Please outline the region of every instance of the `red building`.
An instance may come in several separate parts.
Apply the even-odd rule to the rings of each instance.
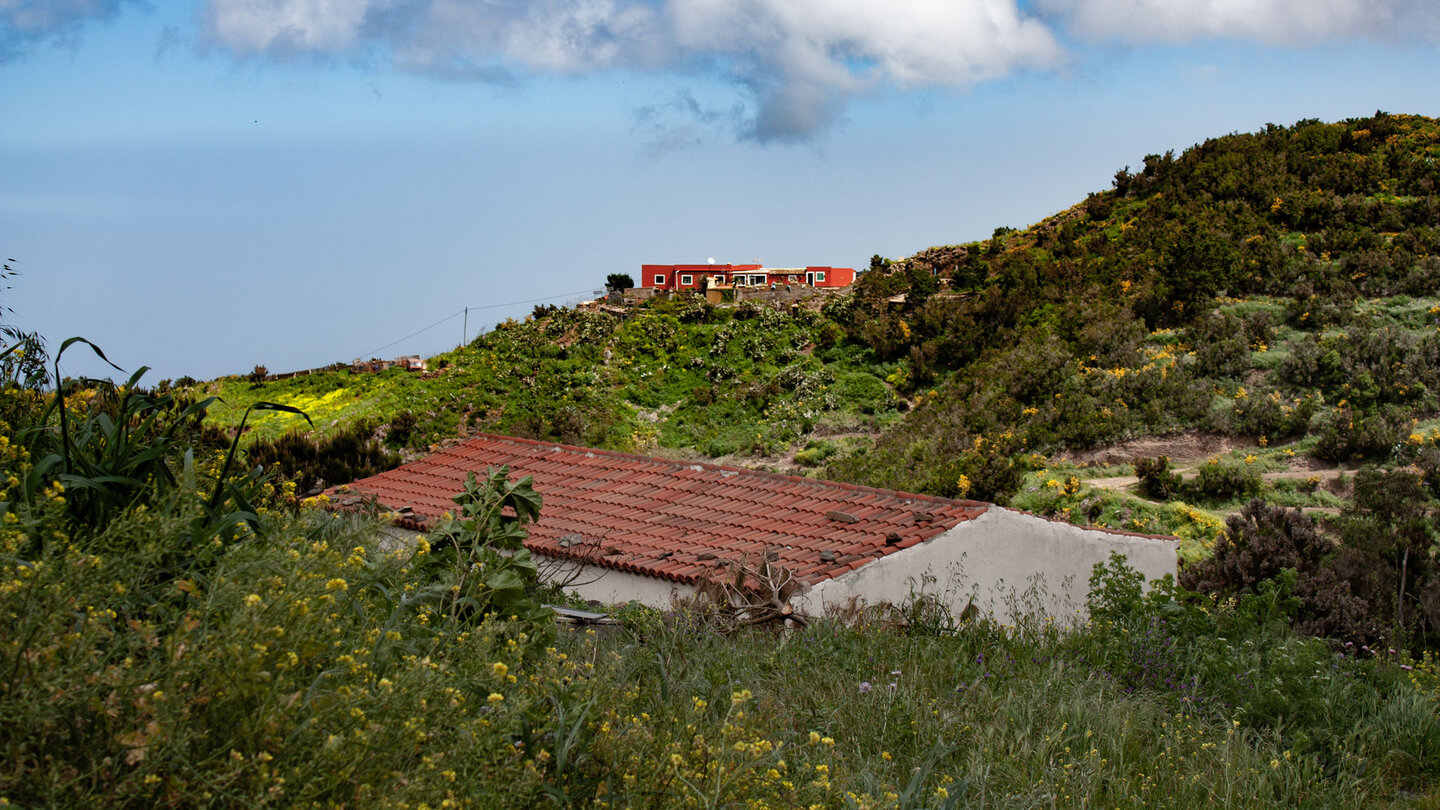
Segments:
[[[802,268],[766,268],[758,264],[712,264],[642,265],[639,287],[669,290],[702,290],[703,279],[708,278],[721,285],[759,287],[791,285],[805,285],[821,288],[839,288],[848,286],[854,282],[855,272],[853,268],[821,266],[809,266]]]

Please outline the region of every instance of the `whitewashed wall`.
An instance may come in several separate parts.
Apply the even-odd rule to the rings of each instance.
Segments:
[[[633,600],[650,607],[664,609],[670,607],[676,596],[688,596],[694,593],[693,586],[598,566],[584,566],[578,573],[574,584],[566,587],[564,591],[577,593],[583,599],[594,600],[606,605],[626,603]]]
[[[1058,618],[1082,618],[1093,565],[1107,561],[1112,550],[1120,553],[1149,580],[1176,573],[1178,541],[1136,536],[1083,528],[992,505],[986,513],[924,543],[887,556],[844,575],[819,583],[796,601],[797,607],[813,614],[852,603],[904,602],[920,590],[943,601],[957,615],[972,603],[1001,621],[1012,620],[1017,612],[1038,612]]]
[[[1088,529],[992,505],[981,517],[967,521],[924,543],[884,557],[847,574],[821,582],[793,600],[798,610],[815,616],[851,604],[902,603],[921,591],[940,600],[957,616],[972,603],[1001,621],[1012,620],[1019,612],[1040,613],[1060,619],[1082,619],[1093,565],[1106,562],[1112,552],[1118,552],[1148,580],[1176,573],[1178,541]],[[668,608],[675,597],[692,595],[692,586],[605,568],[587,566],[569,590],[607,605],[635,601],[657,608]]]

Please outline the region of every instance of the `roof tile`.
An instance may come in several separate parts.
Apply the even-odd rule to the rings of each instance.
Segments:
[[[883,555],[923,542],[985,512],[984,504],[692,462],[685,462],[484,434],[401,467],[348,485],[351,491],[371,495],[386,508],[412,507],[413,512],[402,524],[423,532],[454,504],[450,498],[461,490],[467,473],[508,463],[512,480],[529,474],[543,499],[541,519],[531,527],[527,545],[536,552],[575,559],[600,548],[621,552],[594,557],[592,564],[685,583],[719,575],[729,561],[753,560],[768,552],[803,581],[812,584],[859,567]],[[825,516],[832,510],[856,516],[856,523],[842,523]],[[561,546],[561,537],[579,533],[588,542]],[[902,540],[887,547],[886,537],[893,532]],[[821,561],[823,550],[836,552],[833,561]],[[915,512],[929,514],[929,521],[916,522]]]

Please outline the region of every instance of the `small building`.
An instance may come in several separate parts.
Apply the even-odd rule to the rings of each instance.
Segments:
[[[529,475],[544,502],[526,544],[533,554],[584,568],[579,595],[610,604],[633,600],[661,608],[710,581],[733,575],[736,566],[764,561],[783,568],[800,586],[790,605],[812,615],[859,602],[900,604],[922,589],[958,614],[973,606],[1001,617],[1013,615],[1017,607],[1071,618],[1084,606],[1091,569],[1117,551],[1149,579],[1176,573],[1176,538],[1080,527],[981,502],[958,500],[800,477],[484,434],[390,471],[330,491],[332,498],[373,497],[380,506],[400,514],[395,525],[413,531],[427,532],[444,512],[450,511],[468,473],[509,465],[512,479]]]
[[[790,268],[767,268],[757,264],[698,264],[658,265],[646,264],[641,267],[640,287],[674,291],[703,291],[707,278],[712,285],[740,287],[803,286],[834,289],[846,287],[854,282],[855,272],[853,268],[813,266]]]

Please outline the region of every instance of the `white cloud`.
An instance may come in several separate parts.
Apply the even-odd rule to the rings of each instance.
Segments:
[[[1434,40],[1440,32],[1440,5],[1430,0],[1039,0],[1040,8],[1063,19],[1069,31],[1086,38],[1133,43],[1178,43],[1219,38],[1249,40],[1269,44],[1298,46],[1343,40],[1364,39],[1383,41]]]
[[[801,137],[835,119],[850,96],[883,85],[911,88],[927,86],[965,87],[1022,69],[1055,67],[1062,59],[1062,50],[1049,29],[1036,20],[1023,17],[1012,0],[909,0],[905,2],[868,2],[856,0],[673,0],[668,9],[677,45],[687,53],[707,55],[728,65],[735,78],[753,89],[758,105],[752,134],[763,139]]]
[[[458,63],[508,65],[536,73],[570,74],[624,65],[636,60],[644,42],[653,36],[654,12],[648,7],[638,3],[618,4],[612,0],[502,0],[480,3],[463,0],[433,0],[416,7],[412,16],[385,22],[386,27],[374,33],[394,49],[398,61],[410,70],[445,70],[445,66]]]
[[[0,0],[0,63],[12,60],[24,54],[30,44],[48,39],[67,44],[73,44],[81,29],[89,22],[107,20],[117,15],[123,6],[137,0]]]
[[[205,21],[209,34],[218,42],[238,53],[293,53],[341,51],[356,45],[368,15],[386,10],[389,0],[227,0],[208,3]]]
[[[402,69],[448,76],[496,80],[518,74],[569,74],[614,68],[720,74],[743,89],[752,104],[747,133],[762,139],[804,137],[836,120],[851,97],[878,87],[968,86],[1018,70],[1055,67],[1062,59],[1062,49],[1046,25],[1021,13],[1014,0],[207,0],[206,35],[210,41],[239,54],[332,55],[381,48]]]

